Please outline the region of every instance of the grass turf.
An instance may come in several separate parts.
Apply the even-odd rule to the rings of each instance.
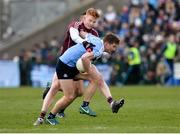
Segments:
[[[137,132],[135,133],[144,132],[170,132],[168,133],[176,132],[180,132],[180,87],[169,87],[147,86],[131,86],[127,87],[111,87],[111,91],[115,99],[121,97],[125,97],[125,103],[124,107],[120,110],[118,114],[113,114],[110,109],[104,97],[98,92],[94,96],[90,105],[91,107],[98,115],[97,117],[90,117],[86,115],[81,115],[78,111],[79,107],[82,102],[83,98],[82,97],[75,100],[65,111],[66,117],[62,119],[57,119],[60,121],[60,125],[52,126],[45,124],[37,127],[33,126],[33,123],[36,119],[38,117],[41,106],[42,100],[41,98],[42,90],[37,89],[28,87],[17,88],[13,89],[0,89],[0,132],[10,132],[17,133],[22,132],[31,133],[42,132],[46,133],[61,132],[73,132],[71,133],[80,132],[92,132],[101,133],[116,132],[114,133],[123,132]],[[58,93],[56,99],[60,97],[63,93]]]

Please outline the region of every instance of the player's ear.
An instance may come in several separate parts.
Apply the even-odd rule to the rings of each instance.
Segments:
[[[110,47],[109,46],[110,44],[108,42],[104,42],[104,46],[106,49]]]

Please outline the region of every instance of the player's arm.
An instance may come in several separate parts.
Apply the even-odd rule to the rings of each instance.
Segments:
[[[91,35],[92,37],[92,34],[82,31],[80,31],[80,36],[84,38],[85,38],[85,42],[84,40],[82,43],[85,49],[89,52],[93,51],[93,47],[95,47],[95,45],[91,43],[90,43],[87,41],[86,41]]]
[[[74,42],[83,44],[84,48],[89,52],[93,50],[93,47],[96,46],[86,41],[88,37],[88,35],[91,35],[89,33],[82,31],[79,33],[79,31],[75,28],[71,27],[70,29],[70,33],[71,37]]]
[[[80,33],[79,33],[82,38],[87,38],[88,34],[88,33],[84,31],[80,31]]]
[[[94,56],[93,52],[86,52],[86,53],[81,56],[83,57],[81,57],[84,68],[85,72],[90,73],[91,63],[91,62],[94,57]]]
[[[75,27],[70,27],[70,36],[73,41],[77,43],[82,43],[82,42],[86,40],[82,38],[79,33],[78,29],[74,28]]]

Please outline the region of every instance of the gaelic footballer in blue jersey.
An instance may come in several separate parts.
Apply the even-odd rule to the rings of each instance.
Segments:
[[[63,55],[59,57],[59,60],[56,67],[56,72],[61,86],[64,94],[64,96],[57,101],[50,113],[46,121],[50,123],[48,124],[54,125],[58,124],[58,122],[55,118],[56,115],[59,109],[62,109],[66,107],[72,103],[74,99],[72,96],[74,95],[75,91],[73,80],[75,78],[79,78],[89,80],[90,82],[85,94],[84,95],[88,94],[91,90],[95,88],[99,88],[100,90],[106,98],[108,103],[109,103],[113,113],[117,113],[120,107],[122,107],[124,103],[124,99],[121,99],[117,101],[113,100],[112,96],[108,87],[99,71],[98,71],[94,65],[90,66],[90,64],[91,60],[102,55],[104,51],[109,53],[113,53],[116,49],[119,44],[119,38],[115,35],[111,33],[107,34],[104,38],[103,41],[99,38],[90,34],[83,32],[85,33],[80,33],[85,36],[88,43],[92,44],[90,48],[91,48],[92,51],[87,51],[86,47],[80,43],[68,49]],[[77,61],[81,56],[82,60],[85,70],[86,74],[80,74],[76,67],[76,63]],[[90,110],[89,109],[88,104],[83,104],[80,108],[80,113],[89,115]],[[52,86],[53,88],[53,84],[52,82]],[[93,112],[92,115],[93,117]]]

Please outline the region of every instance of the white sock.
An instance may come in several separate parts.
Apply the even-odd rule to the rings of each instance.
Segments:
[[[112,108],[113,102],[114,102],[113,100],[110,104],[111,109]]]
[[[43,122],[44,120],[44,119],[39,117],[38,120],[38,121]]]

